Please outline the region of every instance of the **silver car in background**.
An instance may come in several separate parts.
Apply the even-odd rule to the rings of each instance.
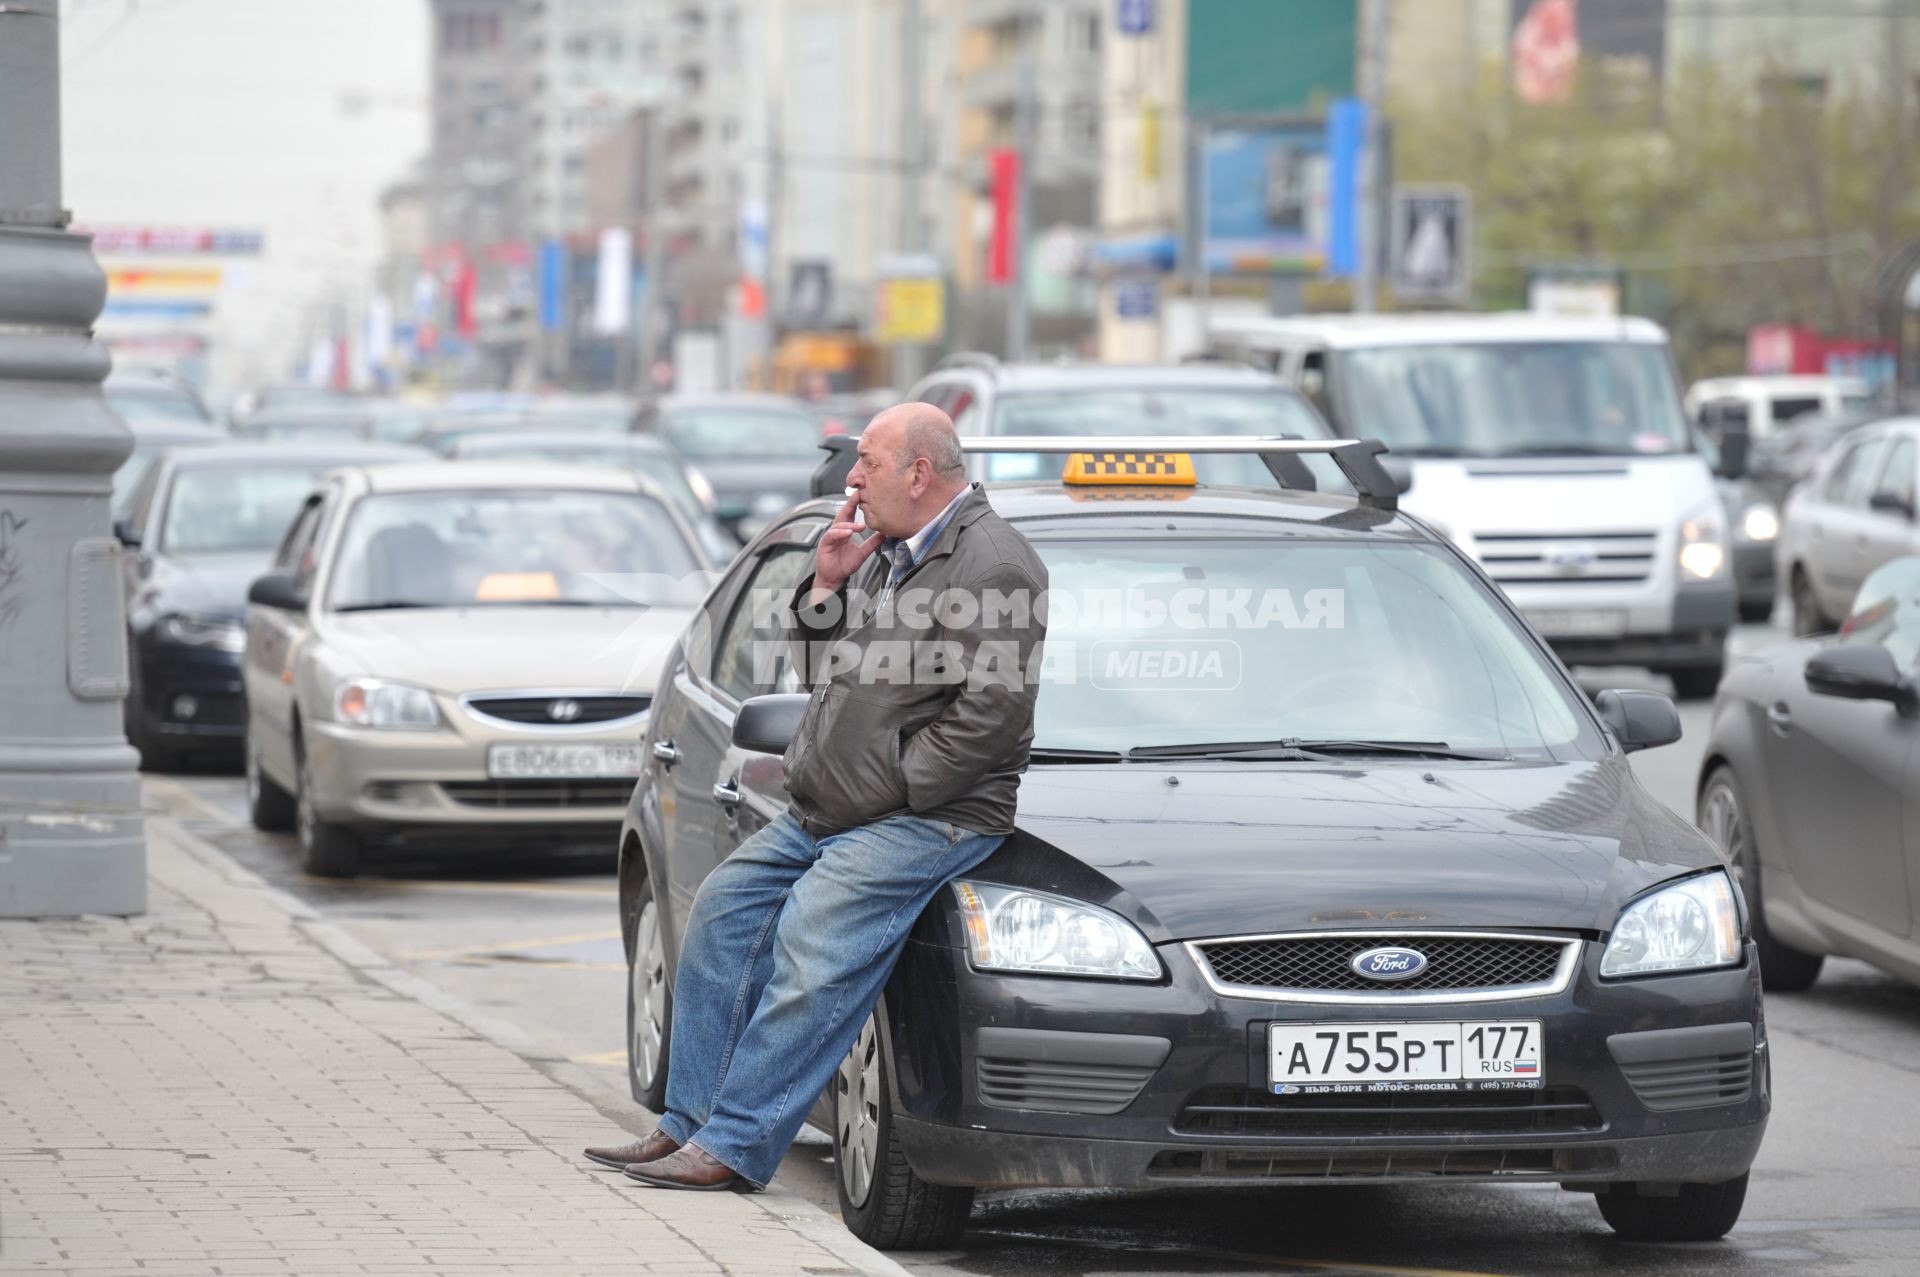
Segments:
[[[1806,480],[1795,487],[1783,508],[1778,546],[1778,568],[1792,604],[1794,633],[1803,637],[1832,631],[1848,612],[1862,584],[1875,569],[1896,558],[1920,552],[1920,524],[1916,524],[1916,484],[1920,474],[1920,417],[1899,417],[1864,426],[1842,435],[1823,457]]]

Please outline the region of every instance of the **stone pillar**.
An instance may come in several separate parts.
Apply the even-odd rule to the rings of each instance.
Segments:
[[[86,237],[68,233],[69,214],[61,207],[57,0],[8,0],[0,6],[0,917],[141,912],[145,907],[145,860],[137,756],[124,739],[120,702],[127,689],[127,658],[118,548],[110,529],[110,476],[132,450],[131,435],[107,407],[99,389],[110,361],[90,332],[105,300],[105,281]]]

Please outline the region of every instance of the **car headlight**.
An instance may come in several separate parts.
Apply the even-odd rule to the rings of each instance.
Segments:
[[[688,465],[685,470],[685,476],[688,484],[703,508],[710,514],[716,510],[717,496],[710,480],[697,468]]]
[[[1041,892],[970,881],[957,881],[952,885],[963,915],[968,950],[974,966],[986,970],[1156,980],[1164,974],[1159,959],[1143,935],[1127,921],[1106,909]]]
[[[1733,965],[1741,959],[1739,926],[1732,887],[1725,873],[1715,871],[1658,890],[1629,905],[1620,916],[1602,957],[1601,976],[1615,977],[1704,969]]]
[[[335,721],[359,727],[394,730],[432,730],[440,725],[440,716],[430,693],[421,687],[369,678],[344,680],[335,691]]]
[[[1768,502],[1760,502],[1748,506],[1743,513],[1741,523],[1741,534],[1745,540],[1752,542],[1771,542],[1778,536],[1780,526],[1778,514],[1774,506]]]
[[[1680,530],[1679,564],[1684,575],[1700,580],[1708,580],[1719,576],[1725,567],[1726,553],[1720,507],[1717,502],[1682,523]]]
[[[245,646],[245,628],[241,622],[224,618],[200,617],[187,614],[171,614],[162,618],[157,627],[158,634],[167,641],[188,646],[200,647],[235,653],[243,651]]]

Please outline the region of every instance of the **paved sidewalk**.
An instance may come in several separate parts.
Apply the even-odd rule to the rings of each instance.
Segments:
[[[0,1272],[263,1274],[401,1273],[904,1274],[808,1202],[778,1188],[759,1195],[660,1193],[580,1162],[581,1146],[652,1125],[642,1109],[611,1116],[456,1018],[421,987],[162,816],[148,815],[150,912],[140,918],[0,922]]]

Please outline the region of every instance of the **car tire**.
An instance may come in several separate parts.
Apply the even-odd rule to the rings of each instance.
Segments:
[[[664,935],[660,923],[660,913],[650,880],[642,882],[634,905],[635,919],[628,938],[627,1027],[630,1093],[635,1101],[657,1114],[664,1114],[671,1041],[672,1011],[671,987],[666,974]]]
[[[1792,610],[1792,630],[1795,638],[1806,638],[1833,632],[1838,627],[1824,613],[1813,590],[1809,576],[1803,565],[1797,565],[1793,568],[1790,580],[1790,595]]]
[[[297,805],[294,796],[267,776],[260,767],[257,754],[249,737],[243,745],[243,765],[250,818],[255,828],[267,832],[281,833],[293,831],[296,827]]]
[[[1769,598],[1763,601],[1757,600],[1743,602],[1738,605],[1738,615],[1741,622],[1751,624],[1765,623],[1770,620],[1774,610],[1774,600]]]
[[[361,840],[356,830],[322,820],[313,808],[311,774],[304,751],[296,740],[296,761],[299,768],[299,787],[296,797],[296,832],[299,839],[302,870],[310,876],[328,878],[351,878],[358,873],[361,860]]]
[[[1718,844],[1745,899],[1761,971],[1763,989],[1770,992],[1799,992],[1815,983],[1824,962],[1824,955],[1804,953],[1775,939],[1766,926],[1757,850],[1741,793],[1733,769],[1723,764],[1713,769],[1699,795],[1696,824]]]
[[[835,1177],[843,1222],[858,1239],[881,1250],[945,1249],[954,1246],[966,1229],[975,1189],[929,1184],[912,1171],[893,1128],[884,1043],[877,1014],[870,1014],[852,1050],[842,1062],[832,1082]]]
[[[1718,663],[1710,666],[1677,668],[1666,671],[1674,687],[1676,700],[1709,700],[1713,698],[1724,674],[1724,665]]]
[[[1732,1179],[1715,1184],[1682,1184],[1675,1196],[1641,1196],[1635,1183],[1616,1184],[1595,1196],[1601,1215],[1616,1233],[1627,1240],[1649,1242],[1707,1241],[1719,1239],[1732,1229],[1741,1214],[1750,1174],[1744,1173]]]

